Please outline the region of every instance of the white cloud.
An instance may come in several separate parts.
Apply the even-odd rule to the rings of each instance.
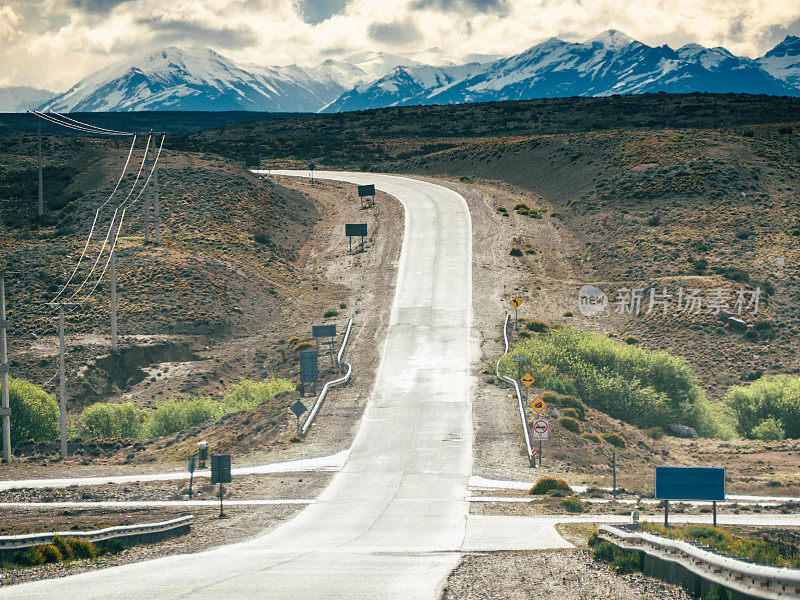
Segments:
[[[616,28],[645,43],[653,45],[695,42],[708,46],[722,45],[735,53],[755,57],[764,53],[788,32],[796,32],[800,17],[800,4],[795,0],[750,0],[736,4],[728,0],[470,0],[336,0],[333,9],[318,0],[140,0],[7,0],[0,8],[0,42],[6,47],[0,59],[0,81],[65,88],[81,77],[131,53],[156,49],[167,44],[208,46],[235,60],[263,64],[312,64],[330,56],[341,56],[363,50],[415,53],[437,46],[456,58],[476,53],[514,54],[554,35],[571,41],[584,40],[607,28]]]

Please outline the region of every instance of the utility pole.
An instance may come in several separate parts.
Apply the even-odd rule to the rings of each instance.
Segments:
[[[155,242],[157,245],[161,243],[160,226],[160,202],[158,182],[158,165],[156,161],[154,168],[154,178],[153,182],[154,190],[154,224]]]
[[[143,200],[144,200],[142,209],[143,213],[144,233],[144,243],[149,245],[150,239],[150,206],[151,184],[149,180],[147,182]],[[149,155],[149,146],[145,155],[144,165],[145,163],[145,172],[147,169],[147,162]]]
[[[110,308],[111,330],[111,345],[112,351],[116,352],[118,348],[117,323],[117,311],[116,268],[116,252],[114,249],[111,253],[110,262]]]
[[[42,164],[42,147],[41,124],[41,120],[37,118],[38,143],[37,147],[38,179],[38,215],[42,217],[44,212],[43,189]]]
[[[66,385],[65,362],[65,337],[64,326],[65,320],[64,305],[59,302],[59,402],[60,424],[60,454],[62,458],[67,456],[67,439],[66,416]]]
[[[9,387],[9,370],[7,352],[7,327],[5,297],[5,275],[0,273],[0,384],[2,387],[2,402],[0,412],[2,416],[2,458],[4,462],[10,462],[11,453],[10,418]]]

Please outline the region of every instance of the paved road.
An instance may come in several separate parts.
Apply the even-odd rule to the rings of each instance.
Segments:
[[[389,330],[377,377],[349,457],[320,498],[285,525],[252,541],[189,556],[177,556],[1,590],[0,598],[74,598],[89,599],[142,598],[236,598],[327,599],[436,598],[447,575],[456,564],[464,541],[468,508],[465,499],[471,468],[472,431],[469,384],[471,312],[471,221],[466,203],[460,195],[440,186],[396,176],[318,172],[315,177],[363,184],[374,183],[376,188],[397,197],[405,208],[406,224]]]

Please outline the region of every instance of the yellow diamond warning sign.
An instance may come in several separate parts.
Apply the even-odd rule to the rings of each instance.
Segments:
[[[512,307],[517,308],[522,304],[522,300],[516,297],[514,297],[509,301]]]
[[[546,404],[541,397],[536,397],[530,404],[531,408],[538,414],[539,414],[546,408]]]
[[[530,373],[526,373],[521,379],[521,381],[526,387],[530,387],[534,382],[533,378]]]

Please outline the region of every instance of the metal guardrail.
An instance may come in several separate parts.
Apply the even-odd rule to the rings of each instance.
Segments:
[[[353,323],[353,317],[351,317],[348,323],[346,331],[343,338],[341,346],[337,354],[336,362],[338,367],[346,366],[346,371],[344,375],[337,379],[327,382],[320,393],[307,417],[303,423],[300,430],[301,435],[305,436],[325,398],[330,388],[344,384],[351,378],[351,364],[342,362],[342,360],[351,331]]]
[[[800,599],[800,570],[787,567],[776,567],[756,564],[741,560],[723,556],[703,549],[683,540],[675,540],[643,532],[632,532],[608,525],[600,525],[598,533],[599,537],[624,549],[638,550],[665,561],[678,564],[694,574],[714,583],[745,595],[769,600],[782,599]]]
[[[4,551],[22,549],[51,543],[56,536],[77,538],[94,543],[120,538],[166,532],[192,524],[195,519],[194,515],[189,515],[166,521],[154,523],[132,525],[116,526],[88,532],[75,531],[57,532],[50,532],[12,536],[0,536],[0,552]]]
[[[499,368],[500,359],[497,360],[496,367],[496,374],[500,380],[513,384],[516,393],[525,443],[528,455],[529,465],[533,466],[532,462],[533,456],[533,451],[524,410],[524,406],[521,393],[518,382],[515,379],[507,377],[501,374]],[[509,351],[509,344],[507,331],[510,315],[506,314],[503,329],[503,333],[505,349],[503,355],[504,357]]]

